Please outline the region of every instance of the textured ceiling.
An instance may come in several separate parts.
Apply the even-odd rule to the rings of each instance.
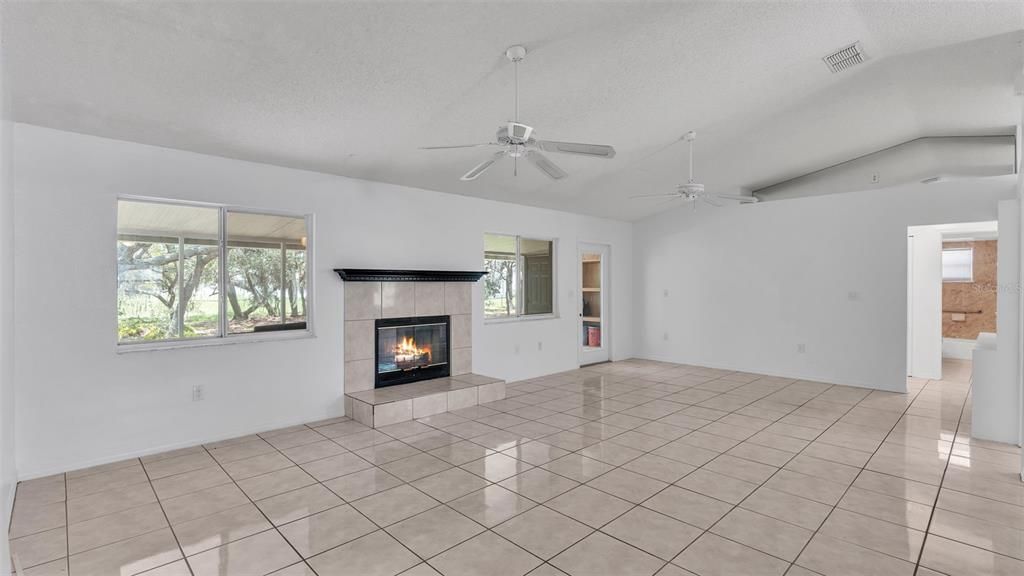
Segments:
[[[728,192],[759,187],[920,136],[1006,132],[1020,120],[1012,85],[1020,68],[1024,2],[766,2],[760,3],[516,2],[410,3],[388,2],[128,2],[8,3],[4,7],[4,40],[15,120],[60,129],[461,194],[631,220],[660,210],[656,202],[629,200],[631,194],[668,191],[685,178],[684,147],[673,143],[688,129],[697,129],[697,176],[713,191]],[[531,50],[521,67],[521,117],[541,138],[613,144],[619,153],[612,161],[550,154],[571,176],[554,183],[527,165],[513,178],[510,163],[496,167],[473,183],[457,178],[489,153],[480,150],[422,151],[419,146],[487,142],[512,112],[512,70],[501,54],[515,42]],[[830,74],[820,57],[858,39],[871,60],[845,73]]]

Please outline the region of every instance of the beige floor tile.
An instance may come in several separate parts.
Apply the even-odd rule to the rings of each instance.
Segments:
[[[621,434],[610,437],[608,441],[642,451],[651,451],[668,444],[670,441],[664,438],[657,436],[640,432],[636,430],[630,430]]]
[[[777,471],[776,467],[733,456],[726,454],[722,454],[704,466],[706,470],[756,484],[761,484]]]
[[[422,453],[391,462],[380,467],[391,474],[407,482],[411,482],[418,479],[443,471],[451,467],[448,463],[436,457],[426,453]]]
[[[316,482],[310,475],[296,465],[291,467],[238,481],[238,485],[251,500],[259,500],[310,485]]]
[[[192,573],[188,565],[186,560],[182,559],[141,573],[140,576],[192,576]]]
[[[540,468],[534,468],[498,483],[502,486],[536,502],[543,503],[579,485],[578,483],[568,478],[561,476]]]
[[[272,530],[264,532],[187,558],[188,562],[195,576],[249,576],[266,574],[300,561],[299,557],[280,534]]]
[[[347,452],[305,463],[300,466],[318,481],[323,482],[335,478],[371,468],[373,465],[351,452]]]
[[[279,530],[304,559],[310,557],[375,531],[377,527],[348,504],[326,510],[281,526]]]
[[[873,454],[871,453],[837,446],[818,441],[814,441],[800,453],[817,458],[860,468],[864,466]]]
[[[82,477],[71,478],[67,479],[67,499],[74,499],[111,489],[125,487],[135,484],[148,482],[148,477],[140,464],[136,463],[131,466]]]
[[[664,515],[642,507],[636,507],[602,528],[602,531],[666,561],[670,560],[701,535],[702,530]]]
[[[953,575],[988,576],[1018,576],[1024,572],[1024,561],[994,553],[935,535],[929,535],[925,544],[920,565],[945,574]]]
[[[931,506],[916,503],[878,493],[851,487],[838,504],[838,508],[851,511],[896,524],[919,530],[926,530],[932,510]]]
[[[669,484],[621,468],[617,468],[587,483],[587,486],[606,492],[624,500],[637,504],[649,498],[666,487]]]
[[[211,467],[217,467],[217,462],[204,451],[200,452],[195,452],[171,458],[150,462],[144,464],[145,468],[150,480],[157,480],[166,477]]]
[[[112,498],[111,493],[119,491],[111,491],[78,500],[73,504],[66,504],[62,501],[37,506],[21,505],[15,503],[13,515],[9,530],[9,538],[15,538],[65,526],[69,515],[73,520],[83,520],[104,513],[109,509],[115,511],[119,510],[116,496]],[[130,493],[148,491],[150,497],[155,499],[152,495],[152,491],[146,484],[139,487],[131,487],[121,490]]]
[[[1024,508],[1014,506],[1001,502],[952,490],[942,489],[936,507],[981,519],[993,523],[1024,531]]]
[[[745,498],[757,488],[757,484],[713,472],[703,468],[693,472],[677,482],[677,486],[734,504],[737,504]]]
[[[28,568],[54,561],[67,556],[68,548],[67,532],[63,527],[49,530],[10,540],[10,553],[13,561],[24,568]]]
[[[807,475],[849,486],[862,470],[858,467],[854,467],[800,454],[785,465],[785,469],[792,470]]]
[[[732,576],[742,574],[746,576],[775,576],[784,574],[788,567],[788,563],[743,545],[707,532],[674,559],[673,563],[702,576]]]
[[[547,560],[571,546],[591,533],[593,529],[564,515],[542,506],[538,506],[495,527],[494,531],[542,559]]]
[[[836,509],[829,517],[820,529],[819,533],[912,562],[916,563],[924,540],[924,533],[910,528],[886,522],[842,509]]]
[[[846,490],[847,486],[784,469],[781,469],[764,484],[765,487],[810,499],[833,507],[840,499]]]
[[[25,568],[22,572],[18,573],[21,576],[67,576],[69,573],[67,557],[42,564],[29,568]]]
[[[625,464],[622,468],[668,483],[674,483],[696,469],[694,466],[652,454],[646,454]]]
[[[897,576],[911,576],[914,572],[915,564],[817,533],[798,558],[796,564],[826,576],[852,576],[864,574],[873,574]]]
[[[452,468],[442,472],[422,478],[411,483],[415,487],[437,500],[447,502],[483,488],[489,484],[487,480],[460,468]]]
[[[466,440],[463,440],[458,442],[440,447],[429,451],[428,453],[453,465],[460,465],[483,457],[493,453],[494,451]]]
[[[318,574],[334,576],[394,576],[420,563],[420,559],[381,529],[380,530],[313,557],[307,561]]]
[[[634,506],[630,502],[586,486],[580,486],[547,502],[546,506],[594,528],[599,528],[622,514]]]
[[[239,460],[249,459],[256,456],[276,452],[275,448],[262,439],[258,437],[250,441],[236,443],[225,446],[220,446],[209,449],[210,455],[223,465],[227,463]]]
[[[325,481],[324,485],[345,500],[350,502],[403,484],[401,480],[378,468],[374,467]]]
[[[298,563],[274,572],[268,576],[317,576],[315,572],[305,563]]]
[[[831,511],[829,506],[804,498],[775,490],[762,486],[742,502],[740,507],[811,530],[817,530]]]
[[[996,524],[980,519],[937,508],[934,513],[930,527],[930,533],[988,550],[1000,554],[1024,560],[1024,531],[1002,525]]]
[[[166,515],[171,524],[174,525],[236,507],[249,502],[249,500],[242,491],[233,484],[227,484],[206,489],[163,501],[162,505]]]
[[[794,457],[793,453],[747,442],[744,442],[727,451],[727,454],[734,456],[777,467],[784,466],[788,461]]]
[[[651,576],[662,567],[664,562],[649,554],[619,541],[600,532],[595,532],[583,540],[551,560],[551,564],[572,576]]]
[[[356,450],[377,444],[388,443],[396,439],[374,429],[369,429],[365,431],[335,438],[331,441],[349,450]]]
[[[163,529],[73,555],[69,559],[70,573],[74,576],[109,576],[113,574],[133,574],[167,564],[181,558],[181,552],[170,529]]]
[[[322,485],[317,484],[268,498],[255,503],[274,524],[279,526],[290,522],[342,504],[344,502]]]
[[[323,440],[295,447],[290,448],[282,451],[285,456],[297,464],[304,464],[316,460],[343,453],[347,450],[338,444],[330,440]]]
[[[73,554],[167,527],[168,523],[159,504],[153,503],[73,524],[68,527],[68,551]]]
[[[502,451],[503,454],[509,456],[536,466],[542,465],[564,456],[570,453],[569,451],[559,448],[537,441],[530,441],[507,449]]]
[[[938,488],[935,486],[867,470],[862,470],[852,486],[856,488],[876,492],[929,506],[933,505],[938,494]]]
[[[604,441],[587,447],[580,452],[584,456],[601,461],[613,466],[621,466],[643,455],[642,451],[619,444]]]
[[[451,507],[475,521],[489,528],[501,523],[536,506],[534,502],[498,485],[492,485],[464,496],[449,503]]]
[[[204,489],[232,482],[231,478],[226,474],[220,466],[213,466],[162,478],[153,481],[152,486],[160,500],[165,500]]]
[[[689,524],[705,529],[709,528],[733,508],[730,504],[687,490],[675,486],[671,486],[643,503],[644,507],[657,511]]]
[[[63,475],[55,478],[51,477],[43,481],[31,481],[19,483],[16,490],[16,502],[23,507],[36,507],[65,501],[67,491]]]
[[[67,513],[68,521],[72,524],[84,521],[92,518],[125,510],[157,501],[151,485],[143,483],[97,493],[81,498],[72,500],[67,503]],[[14,521],[16,527],[19,521],[19,512],[16,505]],[[59,514],[63,518],[63,509]],[[17,529],[12,531],[17,533]]]
[[[324,440],[324,436],[308,428],[303,427],[303,429],[285,434],[277,435],[267,439],[267,442],[279,450],[283,451],[288,449],[307,445]]]
[[[485,457],[481,459],[472,461],[462,465],[461,468],[491,482],[499,482],[520,473],[524,472],[534,466],[501,453],[497,453]]]
[[[702,466],[717,457],[720,453],[706,448],[700,447],[685,443],[681,439],[665,445],[650,452],[653,454],[688,464],[698,467]]]
[[[484,531],[483,527],[446,506],[439,506],[390,526],[386,529],[391,535],[423,559],[428,559]]]
[[[253,504],[247,503],[221,512],[174,525],[173,529],[178,541],[186,556],[190,556],[271,528],[272,526]]]
[[[379,526],[388,526],[439,505],[437,501],[409,485],[403,485],[367,497],[352,503],[355,508]]]
[[[392,441],[392,442],[376,444],[355,451],[355,454],[371,463],[379,466],[383,464],[418,454],[420,451],[400,441]]]
[[[226,472],[236,481],[255,476],[290,467],[295,465],[284,456],[278,452],[274,451],[244,459],[236,460],[222,464]]]
[[[600,461],[585,457],[580,454],[576,453],[559,458],[541,466],[542,468],[581,483],[586,482],[599,476],[611,470],[613,467]]]
[[[522,576],[541,564],[540,560],[491,532],[485,532],[431,559],[429,564],[446,576],[476,576],[485,574],[489,576]]]
[[[719,521],[716,525],[711,528],[711,532],[771,555],[791,562],[795,559],[812,536],[813,531],[741,508],[736,508]]]

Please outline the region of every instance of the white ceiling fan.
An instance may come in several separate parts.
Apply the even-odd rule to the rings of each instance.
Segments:
[[[519,158],[525,158],[546,175],[555,180],[560,180],[569,176],[566,172],[547,158],[541,151],[577,155],[598,158],[611,158],[616,155],[613,146],[541,140],[534,139],[534,128],[519,122],[518,65],[526,55],[526,47],[516,45],[507,49],[505,55],[514,65],[515,87],[514,118],[505,125],[498,128],[495,142],[465,145],[422,147],[429,150],[485,147],[500,148],[491,157],[472,168],[459,179],[466,181],[475,180],[500,160],[506,157],[512,157],[514,165],[514,174],[517,174],[517,162]]]
[[[701,201],[711,205],[720,207],[724,205],[719,199],[743,204],[748,203],[755,203],[759,201],[756,197],[752,196],[716,193],[706,192],[704,185],[695,181],[693,175],[693,144],[696,138],[696,132],[690,130],[682,138],[689,143],[689,166],[688,179],[686,183],[678,185],[675,192],[658,194],[638,195],[630,196],[635,199],[648,199],[655,198],[682,199],[693,202],[695,209],[697,201]]]

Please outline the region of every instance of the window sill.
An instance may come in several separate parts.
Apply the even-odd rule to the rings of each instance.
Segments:
[[[531,315],[504,317],[493,317],[489,318],[485,317],[484,322],[485,325],[492,325],[505,324],[523,322],[529,322],[549,320],[555,320],[559,319],[559,314],[538,314],[536,315]]]
[[[309,339],[315,338],[315,334],[311,329],[288,332],[282,332],[259,334],[240,334],[223,337],[216,337],[187,340],[169,340],[163,341],[115,344],[116,354],[121,354],[152,351],[192,348],[212,347],[257,342],[283,341]]]

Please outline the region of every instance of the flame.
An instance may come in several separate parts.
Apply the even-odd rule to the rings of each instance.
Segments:
[[[394,350],[396,357],[400,356],[417,358],[423,355],[427,356],[428,363],[431,358],[431,350],[430,346],[418,347],[413,337],[403,337],[401,341],[395,345]]]

